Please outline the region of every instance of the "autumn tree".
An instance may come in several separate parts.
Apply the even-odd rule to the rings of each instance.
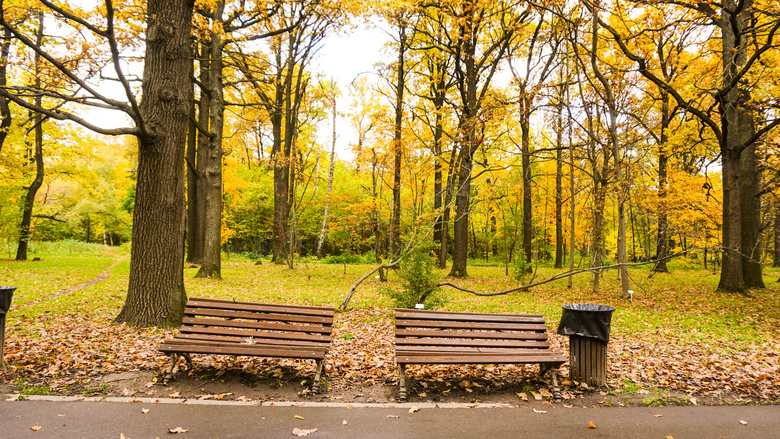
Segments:
[[[630,42],[641,30],[632,28],[629,34],[622,33],[602,20],[600,24],[608,30],[619,46],[624,55],[636,63],[639,73],[670,94],[678,105],[698,118],[712,133],[719,143],[723,173],[723,261],[718,289],[738,292],[750,287],[763,287],[760,259],[760,205],[759,201],[761,172],[757,162],[756,150],[760,140],[780,123],[780,119],[771,116],[759,117],[757,110],[762,106],[753,100],[751,88],[769,73],[762,61],[775,49],[775,39],[780,27],[780,20],[776,4],[752,0],[726,0],[717,4],[706,2],[662,2],[652,7],[681,8],[693,12],[699,21],[719,34],[721,44],[717,51],[707,55],[719,58],[721,67],[719,83],[698,90],[692,96],[685,88],[671,84],[651,69],[648,62],[654,54],[630,46]],[[617,9],[614,14],[618,20],[628,21],[622,9]],[[628,3],[641,9],[643,4]]]
[[[84,63],[81,71],[64,50],[47,50],[14,24],[14,17],[28,5],[19,2],[2,0],[0,4],[0,24],[25,46],[39,55],[50,68],[57,70],[71,85],[70,89],[38,90],[32,91],[62,99],[74,105],[119,111],[129,116],[134,126],[126,128],[106,128],[77,113],[75,107],[36,105],[25,100],[22,94],[30,92],[29,87],[8,85],[0,93],[15,104],[56,120],[70,120],[96,132],[109,135],[134,135],[138,141],[138,164],[128,294],[117,321],[139,326],[152,325],[167,326],[176,325],[181,321],[186,300],[183,281],[184,191],[184,152],[192,91],[190,37],[193,0],[148,0],[145,12],[146,18],[142,97],[139,103],[124,67],[121,53],[138,41],[131,22],[123,20],[135,12],[130,3],[117,10],[113,1],[107,0],[93,17],[71,6],[60,6],[47,0],[40,0],[41,8],[58,17],[65,26],[88,35],[95,44],[107,48],[107,52],[87,51],[111,68],[124,93],[124,100],[111,98],[87,80],[100,70],[90,69],[93,63]]]
[[[511,2],[494,2],[478,0],[446,3],[426,6],[437,13],[427,15],[438,21],[437,25],[441,30],[441,36],[433,34],[428,38],[439,38],[441,48],[453,56],[453,68],[454,88],[458,96],[457,110],[458,126],[455,144],[458,151],[453,165],[456,169],[457,180],[454,184],[455,206],[453,245],[453,264],[449,275],[457,277],[467,277],[467,267],[471,186],[474,156],[482,143],[481,127],[485,119],[490,117],[490,110],[482,105],[499,65],[504,61],[511,44],[516,35],[516,29],[528,15],[528,10],[517,12],[518,4]]]

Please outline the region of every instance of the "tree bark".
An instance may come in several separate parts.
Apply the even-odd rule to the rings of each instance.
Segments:
[[[31,160],[35,165],[36,175],[33,181],[27,189],[25,196],[20,227],[20,233],[15,260],[20,261],[27,260],[27,256],[31,231],[31,226],[35,200],[36,195],[43,182],[44,174],[43,147],[43,115],[40,113],[34,113],[32,118],[34,125],[34,139],[33,152]],[[36,34],[36,44],[40,47],[43,42],[44,28],[44,15],[40,12],[38,15],[39,22]],[[35,69],[35,88],[39,91],[41,87],[40,70],[40,56],[37,52],[34,57]],[[42,95],[38,94],[34,97],[35,105],[42,106]],[[3,46],[3,57],[7,58],[6,48]]]
[[[4,89],[7,85],[7,64],[10,51],[12,32],[8,29],[4,29],[3,43],[0,46],[0,89]],[[12,120],[12,114],[9,105],[9,100],[4,96],[0,96],[0,152],[2,148],[11,126]]]
[[[669,273],[667,266],[668,244],[667,195],[667,188],[668,184],[667,175],[668,158],[666,149],[668,141],[668,131],[671,120],[669,106],[669,96],[667,92],[661,90],[661,126],[660,141],[658,147],[658,196],[659,198],[657,220],[658,220],[658,239],[656,247],[656,263],[652,269],[655,272]]]
[[[394,131],[393,145],[394,153],[394,165],[392,199],[392,212],[390,224],[390,241],[388,249],[392,259],[398,256],[400,249],[401,181],[401,172],[403,155],[402,140],[403,105],[405,82],[404,62],[407,44],[406,25],[402,22],[403,18],[399,18],[399,49],[398,53],[395,89],[396,93]]]
[[[721,115],[722,137],[720,141],[723,169],[723,238],[725,247],[719,286],[721,290],[739,292],[751,287],[764,288],[760,260],[760,201],[759,196],[760,170],[757,165],[754,143],[748,143],[755,133],[754,113],[748,108],[751,97],[749,89],[741,82],[719,94],[719,111]],[[722,35],[723,85],[728,88],[747,61],[748,34],[752,16],[752,0],[739,1],[739,8],[734,0],[726,0],[723,5],[720,27]]]
[[[563,102],[562,104],[563,93],[561,93],[560,100],[556,108],[556,175],[555,198],[556,207],[555,212],[556,241],[555,268],[562,268],[563,260],[565,249],[563,231],[563,188],[562,184],[563,174],[563,125],[562,114]]]
[[[323,219],[317,246],[317,259],[321,258],[322,254],[322,250],[327,230],[327,224],[329,213],[330,202],[332,194],[332,188],[335,171],[335,161],[336,131],[337,109],[335,82],[331,81],[330,85],[332,89],[331,101],[332,109],[332,142],[330,156],[328,177],[326,203],[323,215]]]
[[[133,218],[132,247],[127,299],[116,320],[135,326],[177,326],[181,324],[186,298],[183,281],[185,200],[184,195],[184,157],[192,86],[191,69],[191,44],[190,40],[193,0],[149,0],[147,4],[147,21],[146,46],[140,112],[147,130],[139,135],[139,145],[137,191]]]
[[[223,153],[222,146],[223,134],[224,100],[222,39],[220,34],[212,30],[210,34],[209,51],[209,73],[208,92],[210,96],[209,103],[209,135],[206,144],[204,170],[202,177],[204,191],[200,194],[204,203],[205,214],[203,236],[203,259],[196,277],[221,279],[221,243],[222,211],[222,163]],[[212,23],[221,23],[224,9],[224,1],[218,1],[212,16]]]

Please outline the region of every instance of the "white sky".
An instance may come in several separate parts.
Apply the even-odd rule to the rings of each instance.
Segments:
[[[390,37],[385,31],[379,28],[362,25],[343,33],[326,37],[321,48],[312,62],[312,74],[321,75],[325,79],[334,79],[343,93],[350,83],[360,75],[376,76],[377,72],[375,64],[385,60],[388,56],[384,48]],[[336,150],[340,160],[351,160],[352,156],[350,144],[356,142],[356,136],[349,124],[342,116],[337,121],[337,139]],[[121,112],[100,109],[88,112],[88,118],[105,128],[129,126],[130,122],[129,118]],[[332,129],[329,118],[318,130],[318,142],[329,150]],[[124,99],[124,92],[117,83],[107,82],[98,86],[102,92],[118,99]],[[337,101],[337,111],[344,111],[343,103]],[[114,75],[112,70],[109,75]]]

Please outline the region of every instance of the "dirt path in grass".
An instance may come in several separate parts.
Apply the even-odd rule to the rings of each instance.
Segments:
[[[96,277],[86,282],[74,286],[68,287],[43,298],[17,306],[12,306],[9,311],[10,312],[21,310],[40,303],[58,298],[92,286],[106,280],[110,275],[110,271],[127,258],[123,257],[118,260],[108,267],[100,274]]]

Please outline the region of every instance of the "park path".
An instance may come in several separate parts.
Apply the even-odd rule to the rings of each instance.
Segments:
[[[16,306],[12,306],[9,311],[9,312],[21,310],[38,304],[44,302],[58,298],[92,286],[108,279],[110,275],[110,271],[127,258],[122,257],[104,270],[104,271],[94,278],[90,280],[77,285],[68,287],[42,298]]]

